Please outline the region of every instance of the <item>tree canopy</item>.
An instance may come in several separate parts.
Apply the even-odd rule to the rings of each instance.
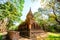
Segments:
[[[41,27],[45,28],[47,30],[48,29],[49,30],[50,28],[50,31],[58,30],[60,30],[60,29],[57,28],[59,28],[58,25],[60,25],[60,17],[59,19],[60,15],[60,4],[59,6],[60,2],[57,2],[57,0],[50,0],[46,1],[48,0],[43,0],[41,3],[42,6],[37,10],[39,11],[34,13],[35,20],[39,23]],[[52,29],[53,30],[51,30],[51,29]]]
[[[17,22],[21,22],[20,19],[21,21],[20,17],[22,16],[22,12],[23,8],[24,0],[9,0],[4,3],[4,2],[3,3],[3,5],[1,2],[0,5],[0,20],[5,20],[7,17],[8,23],[8,27],[13,26],[11,25],[15,25],[12,23]],[[2,0],[2,1],[5,1],[4,0]]]

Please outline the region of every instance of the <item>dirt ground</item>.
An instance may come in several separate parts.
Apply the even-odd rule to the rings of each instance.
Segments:
[[[31,38],[24,38],[22,37],[18,40],[44,40],[46,38],[48,34],[46,33],[41,33],[33,35]]]

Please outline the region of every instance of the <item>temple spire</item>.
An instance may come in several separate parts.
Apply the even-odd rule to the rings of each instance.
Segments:
[[[32,15],[31,7],[26,17],[27,18],[33,18],[33,13]]]

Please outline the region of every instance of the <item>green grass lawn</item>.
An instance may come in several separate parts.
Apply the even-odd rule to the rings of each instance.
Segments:
[[[60,33],[48,33],[48,37],[44,40],[60,40]]]

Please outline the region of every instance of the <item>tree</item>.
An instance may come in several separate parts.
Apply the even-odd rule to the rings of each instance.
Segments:
[[[22,13],[23,8],[24,0],[8,0],[6,3],[2,4],[0,4],[0,20],[5,20],[7,17],[8,25],[6,26],[10,27],[14,25],[13,23],[16,22],[20,22],[21,19],[20,18],[22,14],[21,11]]]
[[[59,12],[60,11],[60,8],[59,5],[60,3],[58,3],[56,0],[55,1],[54,0],[52,2],[49,2],[49,4],[47,4],[48,7],[52,8],[53,11],[52,11],[55,16],[55,20],[56,20],[56,22],[58,22],[60,24],[60,20],[59,20],[56,12],[60,13],[60,12]],[[57,7],[56,7],[57,6]],[[58,11],[59,10],[59,11]]]
[[[38,21],[38,24],[39,22],[41,26],[41,23],[43,28],[43,24],[45,28],[50,29],[50,31],[52,31],[56,30],[58,28],[57,24],[58,26],[58,22],[60,25],[60,20],[59,22],[60,19],[59,20],[60,13],[59,15],[60,11],[60,6],[59,8],[60,4],[59,6],[60,3],[55,0],[47,0],[49,1],[45,0],[43,2],[45,1],[45,3],[42,3],[40,8],[38,10],[39,13],[34,13],[36,14],[35,17],[36,17],[35,20]],[[42,20],[42,23],[41,21],[41,17],[40,19],[41,15],[42,14],[49,16],[48,17],[48,19],[46,20]],[[53,26],[54,29],[51,30],[52,26]],[[44,15],[44,17],[45,17],[45,16]],[[46,18],[47,18],[47,17],[46,16]],[[37,17],[37,20],[36,19]],[[43,19],[43,18],[42,17],[42,19]],[[59,30],[60,30],[60,29],[59,28]]]
[[[48,1],[46,0],[45,4],[46,3],[45,7],[44,7],[44,9],[43,8],[39,8],[38,11],[45,14],[50,14],[52,11],[55,16],[54,18],[56,22],[58,22],[60,24],[60,21],[58,17],[60,14],[59,14],[60,12],[59,12],[60,11],[60,7],[59,7],[60,5],[59,5],[60,3],[59,2],[57,2],[57,0],[49,0]],[[58,15],[57,15],[58,12]],[[47,3],[46,3],[47,2]]]
[[[39,24],[42,29],[46,31],[48,24],[48,18],[45,17],[48,15],[43,14],[40,12],[35,12],[34,14],[34,18],[37,23]],[[43,15],[44,15],[44,16],[43,17]]]

